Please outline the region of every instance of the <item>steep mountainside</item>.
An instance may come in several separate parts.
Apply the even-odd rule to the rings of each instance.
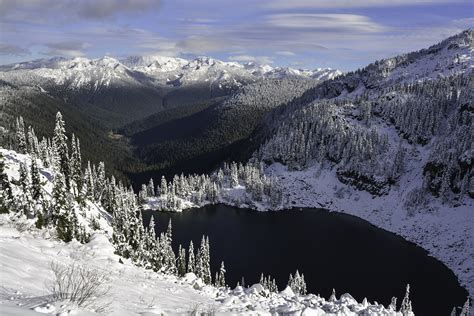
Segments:
[[[303,168],[315,161],[326,162],[338,166],[338,176],[341,181],[356,184],[376,194],[383,194],[386,188],[397,181],[397,177],[403,174],[402,166],[405,153],[404,142],[414,148],[434,150],[429,164],[425,166],[425,175],[431,178],[443,178],[452,185],[453,181],[457,181],[455,192],[462,191],[458,182],[465,182],[463,192],[467,192],[472,175],[471,159],[473,102],[473,84],[472,77],[474,66],[473,30],[468,30],[427,49],[374,63],[361,70],[346,75],[334,80],[329,80],[307,91],[303,97],[275,110],[267,121],[269,128],[268,139],[261,149],[260,157],[281,161],[293,168]],[[437,195],[440,187],[439,181],[434,181],[438,184],[428,184]],[[450,163],[443,166],[441,156]],[[387,157],[395,157],[391,162]]]
[[[357,71],[323,83],[307,91],[299,98],[270,112],[263,127],[253,136],[261,145],[254,157],[266,161],[269,166],[266,173],[279,177],[287,189],[284,199],[289,206],[320,206],[357,215],[389,230],[394,231],[423,246],[445,262],[455,271],[473,295],[474,281],[472,270],[473,246],[474,167],[474,67],[473,30],[467,30],[427,49],[377,62]]]

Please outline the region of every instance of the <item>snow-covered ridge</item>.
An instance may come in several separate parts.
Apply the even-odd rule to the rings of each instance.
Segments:
[[[387,84],[407,83],[430,79],[442,78],[470,71],[474,68],[474,29],[471,28],[462,32],[428,48],[402,55],[377,61],[369,65],[360,72],[363,77],[368,77],[368,81],[364,83],[366,87],[382,87]]]
[[[33,82],[37,84],[51,83],[73,89],[90,88],[98,89],[102,87],[143,85],[152,86],[178,86],[203,83],[221,88],[238,87],[246,83],[268,78],[294,78],[323,80],[331,79],[343,73],[329,68],[310,70],[305,70],[282,67],[274,68],[270,66],[252,63],[241,64],[236,62],[226,62],[208,57],[200,57],[190,60],[175,57],[155,56],[130,56],[120,60],[106,56],[98,59],[91,59],[80,57],[69,59],[58,57],[47,59],[42,59],[14,64],[0,66],[0,79],[19,84],[29,84]]]

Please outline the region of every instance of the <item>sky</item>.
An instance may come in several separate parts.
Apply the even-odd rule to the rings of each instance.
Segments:
[[[204,55],[227,61],[268,63],[273,66],[285,66],[310,69],[321,67],[329,67],[348,71],[362,67],[376,60],[427,47],[474,25],[474,1],[468,0],[245,0],[0,0],[0,64],[5,64],[54,56],[98,58],[106,55],[120,58],[130,55],[158,55],[191,58]]]

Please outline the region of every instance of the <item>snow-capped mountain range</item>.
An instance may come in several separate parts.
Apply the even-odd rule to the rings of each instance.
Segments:
[[[224,88],[238,87],[246,83],[252,82],[267,78],[304,78],[322,80],[331,79],[343,73],[341,71],[328,68],[320,68],[313,70],[304,70],[285,67],[275,67],[253,63],[226,62],[208,57],[199,57],[192,60],[186,60],[181,58],[157,56],[131,56],[120,60],[106,56],[98,59],[91,59],[80,57],[69,59],[58,57],[47,59],[42,59],[14,64],[0,66],[0,79],[19,84],[30,83],[41,84],[48,83],[63,86],[74,89],[89,88],[97,89],[112,86],[135,86],[139,85],[156,86],[183,86],[202,83],[208,84],[213,87]]]

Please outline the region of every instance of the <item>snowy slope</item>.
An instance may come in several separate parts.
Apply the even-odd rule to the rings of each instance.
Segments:
[[[84,265],[91,269],[96,269],[108,276],[110,289],[107,297],[97,300],[97,305],[110,303],[107,315],[188,315],[195,310],[204,313],[215,313],[229,315],[239,314],[244,315],[270,315],[276,313],[291,315],[400,315],[402,314],[388,311],[382,305],[356,302],[349,294],[342,295],[338,300],[331,302],[314,295],[295,296],[289,288],[279,294],[269,293],[258,284],[249,288],[221,289],[203,285],[193,274],[188,274],[183,278],[179,279],[173,276],[162,275],[146,269],[136,267],[127,260],[122,259],[124,263],[119,263],[120,257],[114,254],[114,249],[104,234],[95,234],[90,242],[84,245],[73,241],[67,244],[52,239],[48,233],[34,230],[20,232],[13,226],[22,227],[19,223],[13,223],[5,216],[0,216],[0,278],[2,282],[2,289],[0,297],[0,310],[3,315],[37,315],[41,313],[55,314],[62,311],[64,315],[91,315],[89,310],[81,310],[64,303],[52,301],[46,285],[54,278],[50,266],[50,262],[59,262],[64,265],[74,263]]]
[[[408,83],[451,76],[456,74],[470,72],[474,67],[474,29],[468,29],[461,33],[447,39],[426,49],[377,61],[369,65],[361,70],[340,78],[343,82],[351,87],[344,92],[341,96],[356,96],[367,89],[374,89],[387,87],[394,84],[404,83]]]
[[[189,314],[193,312],[206,313],[254,315],[270,315],[275,313],[293,315],[401,315],[401,313],[392,311],[377,303],[357,302],[348,294],[344,294],[338,299],[334,297],[328,300],[312,294],[306,295],[295,295],[289,287],[279,293],[270,293],[259,284],[246,288],[218,288],[206,285],[192,273],[188,273],[182,278],[158,273],[135,266],[130,260],[119,257],[110,241],[111,234],[110,219],[106,212],[95,204],[88,202],[83,214],[79,212],[80,221],[87,224],[92,217],[99,221],[101,229],[93,231],[89,242],[82,244],[74,240],[68,243],[57,240],[55,228],[36,229],[34,220],[14,212],[7,214],[0,214],[0,278],[1,282],[0,309],[2,315],[36,315],[40,314],[73,315],[92,315],[96,308],[106,306],[106,312],[100,312],[111,315],[140,315]],[[50,285],[55,279],[51,266],[52,262],[66,267],[75,264],[107,276],[108,295],[95,299],[93,304],[87,308],[77,307],[66,301],[56,301],[51,294]],[[31,157],[10,150],[0,149],[5,159],[5,171],[12,183],[19,179],[19,168],[21,163],[30,165]],[[50,169],[40,168],[44,192],[50,195],[52,187],[52,173]],[[13,194],[20,194],[14,187]]]

